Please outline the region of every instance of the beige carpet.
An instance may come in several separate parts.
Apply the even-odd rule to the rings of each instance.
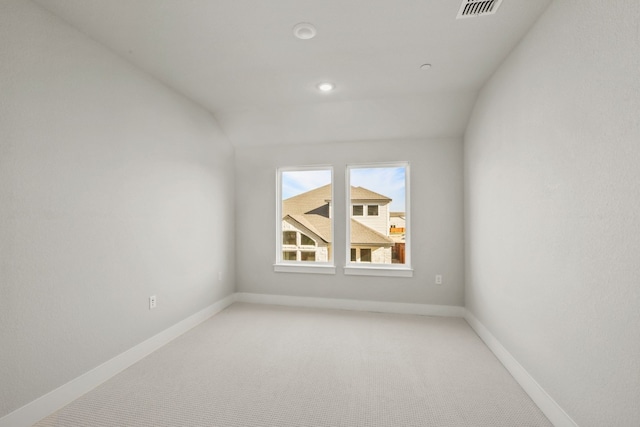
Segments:
[[[56,413],[36,424],[40,427],[63,426],[121,427],[158,426],[304,427],[459,426],[551,426],[549,422],[463,319],[266,306],[236,303]]]

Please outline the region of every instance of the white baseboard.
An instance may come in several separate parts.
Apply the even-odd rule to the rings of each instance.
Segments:
[[[555,401],[510,353],[506,349],[498,340],[469,310],[465,310],[464,318],[525,391],[531,398],[555,427],[578,427],[575,422]]]
[[[310,297],[289,296],[264,294],[244,293],[236,293],[236,301],[261,304],[303,307],[322,308],[377,312],[400,314],[409,314],[454,317],[464,317],[465,313],[464,307],[458,306],[451,306],[405,303],[371,301]]]
[[[0,427],[28,427],[75,400],[117,374],[184,333],[231,305],[235,300],[235,294],[232,294],[163,331],[97,367],[22,407],[0,418]]]

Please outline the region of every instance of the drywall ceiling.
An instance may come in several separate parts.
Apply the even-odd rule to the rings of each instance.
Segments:
[[[487,79],[528,30],[551,0],[504,0],[495,15],[455,20],[461,0],[40,0],[33,0],[38,4],[126,59],[212,112],[235,146],[382,139],[462,136],[477,93]],[[317,36],[309,41],[294,38],[292,30],[298,22],[311,22],[317,29]],[[333,93],[320,93],[315,86],[324,79],[336,84]],[[419,69],[423,63],[433,64],[429,70]]]

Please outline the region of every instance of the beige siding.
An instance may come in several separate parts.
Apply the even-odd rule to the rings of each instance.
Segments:
[[[357,221],[366,226],[386,236],[389,236],[389,204],[379,204],[373,201],[365,201],[361,202],[357,201],[356,202],[352,202],[351,209],[352,218]],[[353,216],[353,205],[363,205],[364,209],[363,216]],[[368,216],[367,207],[370,205],[378,205],[378,216]]]

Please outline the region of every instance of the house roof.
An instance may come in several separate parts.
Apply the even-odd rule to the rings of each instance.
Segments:
[[[283,216],[289,214],[310,214],[312,213],[325,216],[329,215],[328,209],[325,213],[321,208],[324,204],[330,201],[332,197],[331,190],[331,184],[326,185],[286,199],[283,202]],[[389,202],[393,199],[362,187],[357,187],[351,186],[351,200],[371,200],[383,202]]]
[[[285,220],[289,219],[294,221],[311,231],[327,243],[331,243],[331,224],[330,219],[317,215],[303,215],[295,214],[284,216]],[[351,244],[381,245],[389,245],[394,243],[394,240],[364,225],[357,221],[352,219],[350,228],[351,232]]]
[[[362,187],[355,187],[351,186],[351,200],[376,200],[389,202],[393,200],[388,197],[372,191]]]
[[[329,218],[318,215],[311,215],[291,214],[284,217],[285,220],[289,218],[305,227],[315,234],[327,243],[331,243],[331,222]]]
[[[331,200],[331,184],[327,184],[327,185],[311,190],[284,200],[282,206],[282,216],[294,214],[314,214],[329,217],[328,206],[326,212],[321,209],[327,202]]]
[[[386,236],[364,225],[357,221],[352,219],[350,230],[351,244],[383,245],[389,245],[394,244],[394,241]]]
[[[329,215],[329,203],[331,199],[331,183],[301,194],[294,196],[283,201],[282,208],[283,219],[295,221],[315,234],[327,243],[331,243],[332,238],[331,229],[331,221]],[[356,244],[381,245],[389,245],[395,243],[392,239],[353,219],[351,219],[351,243]],[[352,200],[375,200],[386,203],[392,201],[388,197],[362,187],[355,187],[351,186]]]

